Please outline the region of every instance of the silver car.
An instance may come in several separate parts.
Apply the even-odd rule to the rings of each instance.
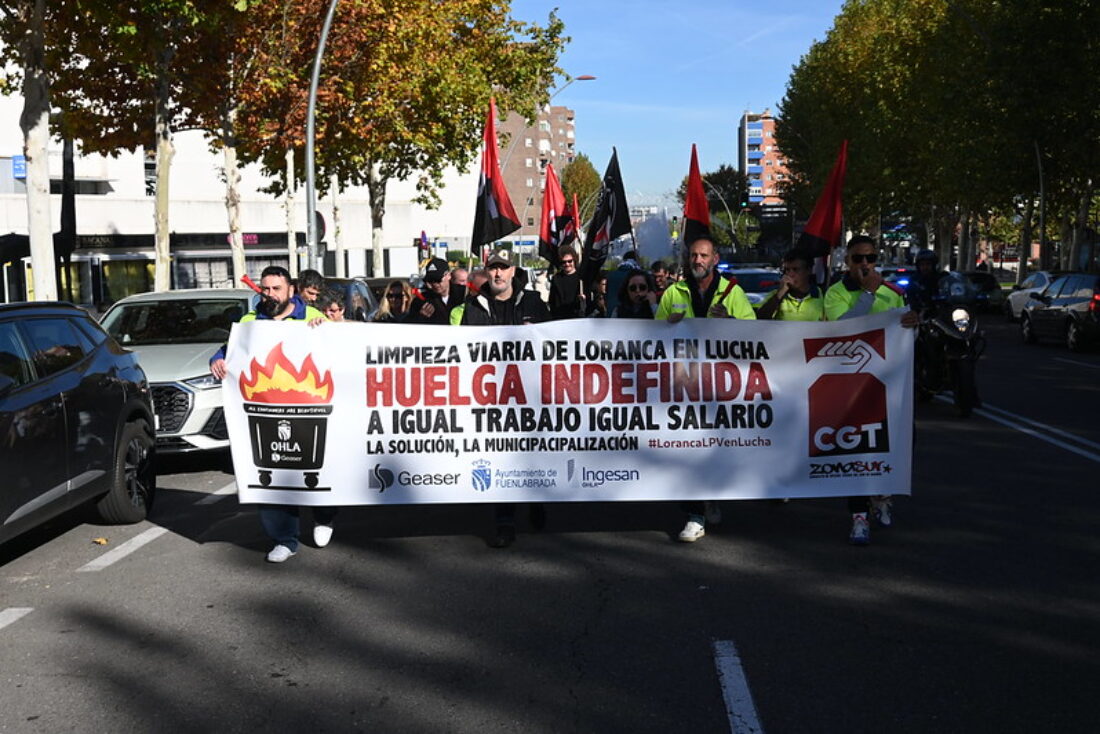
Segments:
[[[244,289],[202,289],[139,294],[119,300],[104,315],[100,324],[121,345],[136,352],[150,383],[157,422],[156,438],[159,451],[174,452],[219,449],[229,445],[222,407],[220,384],[209,372],[209,358],[227,341],[232,324],[249,311],[254,292]]]
[[[1033,293],[1040,293],[1062,273],[1058,271],[1037,271],[1028,275],[1020,285],[1012,287],[1012,292],[1005,298],[1004,309],[1006,317],[1011,321],[1016,321],[1020,319],[1024,308],[1028,303]]]

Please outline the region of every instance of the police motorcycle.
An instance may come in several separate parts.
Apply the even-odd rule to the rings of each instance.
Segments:
[[[976,320],[977,288],[961,272],[940,273],[935,288],[916,304],[921,315],[915,354],[915,393],[918,400],[927,401],[939,393],[950,390],[957,410],[962,417],[969,417],[975,407],[980,407],[976,379],[976,365],[985,348],[986,342]]]

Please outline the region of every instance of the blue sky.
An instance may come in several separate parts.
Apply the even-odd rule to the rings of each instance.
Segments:
[[[842,0],[687,0],[683,2],[664,0],[513,0],[512,13],[516,19],[543,23],[555,6],[571,39],[559,65],[573,76],[588,74],[598,79],[573,83],[553,100],[576,110],[577,149],[589,156],[601,175],[616,146],[630,204],[665,204],[688,171],[691,143],[698,144],[701,169],[706,172],[726,163],[736,166],[737,123],[744,110],[775,109],[783,96],[789,73],[814,40],[822,39],[842,7]]]

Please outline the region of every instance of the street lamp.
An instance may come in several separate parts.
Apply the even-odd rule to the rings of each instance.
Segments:
[[[731,228],[731,246],[736,253],[737,246],[736,224],[726,201],[720,192],[705,178],[700,179],[709,187],[710,191],[716,195],[722,203],[726,211]],[[740,217],[740,211],[739,213],[738,221]]]

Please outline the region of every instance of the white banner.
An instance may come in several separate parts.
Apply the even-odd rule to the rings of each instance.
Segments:
[[[685,320],[677,324],[638,320],[570,320],[537,325],[481,327],[331,323],[312,328],[301,322],[256,321],[233,326],[223,392],[240,502],[306,505],[343,505],[475,502],[789,498],[911,493],[913,331],[900,328],[898,311],[834,323],[762,322],[713,319]]]

